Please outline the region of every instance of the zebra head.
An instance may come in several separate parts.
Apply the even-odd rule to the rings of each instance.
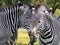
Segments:
[[[31,9],[27,4],[24,11],[24,13],[22,13],[21,18],[21,22],[23,27],[27,29],[28,32],[32,32],[32,29],[33,31],[36,27],[38,23],[38,19],[37,14],[35,10],[36,9],[32,7]]]
[[[40,17],[39,22],[40,20],[40,26],[41,30],[44,30],[46,27],[48,29],[50,27],[50,23],[49,25],[50,21],[48,17],[51,16],[52,16],[52,8],[48,8],[46,5],[42,4],[40,5],[35,9],[37,9],[38,17]]]
[[[44,5],[41,5],[39,6],[36,11],[37,13],[35,14],[35,22],[33,21],[34,23],[36,23],[36,24],[34,25],[35,28],[33,28],[33,30],[32,30],[32,34],[35,33],[36,34],[39,33],[40,31],[43,31],[49,29],[51,25],[51,20],[50,20],[52,15],[52,9],[48,8],[47,6]],[[37,22],[37,23],[36,22]]]
[[[22,26],[24,27],[23,25],[24,25],[24,23],[26,20],[25,18],[26,16],[29,16],[30,13],[29,12],[30,12],[31,9],[34,6],[28,3],[24,3],[19,7],[20,13],[18,18],[19,20],[18,20],[18,27],[22,27]],[[29,13],[29,14],[28,14]]]
[[[52,10],[54,9],[48,7],[48,6],[44,4],[40,4],[36,6],[36,8],[39,12],[46,11],[47,11],[51,14],[52,14]]]
[[[40,20],[39,18],[40,23],[39,28],[41,30],[45,30],[49,29],[51,25],[51,22],[50,17],[51,19],[49,12],[47,11],[43,12],[39,12],[38,14],[40,15]]]
[[[55,18],[52,16],[52,12],[51,13],[49,8],[47,9],[42,7],[42,8],[39,7],[37,11],[38,14],[37,16],[39,17],[39,21],[40,22],[38,28],[36,32],[39,31],[39,41],[40,41],[40,45],[53,45],[54,43],[53,42],[54,42],[55,32],[54,32],[56,28],[55,25],[57,24],[55,22],[56,21],[56,18]],[[42,9],[43,8],[43,9]],[[41,9],[41,10],[40,9]],[[59,18],[58,18],[59,19]],[[55,21],[54,20],[55,20]],[[55,23],[55,24],[54,23]]]

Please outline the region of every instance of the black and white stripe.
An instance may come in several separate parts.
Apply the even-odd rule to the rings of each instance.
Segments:
[[[9,7],[4,9],[7,15],[7,17],[5,17],[9,20],[7,20],[7,24],[11,26],[11,30],[12,28],[14,32],[15,28],[17,28],[17,24],[19,16],[21,12],[20,13],[19,5],[17,5],[15,6]]]
[[[4,23],[4,25],[7,25],[8,27],[7,28],[10,30],[11,36],[10,38],[12,40],[12,43],[16,43],[14,42],[17,39],[17,29],[18,29],[18,25],[21,26],[19,25],[20,24],[20,17],[21,17],[21,13],[22,13],[21,9],[20,8],[21,6],[24,6],[21,3],[18,3],[19,4],[13,5],[13,6],[9,6],[9,7],[1,9],[0,14],[1,17],[3,17],[1,19],[4,19],[4,21],[2,20],[2,21],[0,21],[3,24]],[[4,21],[6,22],[4,23]],[[10,44],[13,45],[13,44]],[[6,28],[4,27],[4,28]],[[5,23],[6,23],[6,24]],[[2,27],[3,28],[3,27]]]
[[[54,30],[54,27],[53,26],[51,27],[50,28],[46,30],[46,29],[43,31],[42,32],[40,35],[39,40],[40,38],[40,43],[44,45],[52,45],[54,41],[55,33],[53,30]]]

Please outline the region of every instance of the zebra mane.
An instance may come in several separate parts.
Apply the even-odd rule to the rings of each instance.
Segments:
[[[35,8],[37,9],[42,6],[45,6],[48,10],[49,7],[47,5],[40,3],[42,4],[38,4]]]

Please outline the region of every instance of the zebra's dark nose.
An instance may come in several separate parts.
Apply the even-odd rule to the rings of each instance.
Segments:
[[[34,32],[30,31],[29,34],[30,38],[33,38],[34,36]]]
[[[31,32],[31,36],[34,36],[34,32],[35,31]]]

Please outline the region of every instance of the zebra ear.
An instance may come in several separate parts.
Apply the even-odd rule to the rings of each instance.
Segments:
[[[24,11],[24,6],[20,6],[20,10],[23,11]]]
[[[54,9],[50,8],[48,8],[50,9],[46,11],[50,12],[48,13],[52,15],[52,10]]]
[[[17,3],[19,7],[20,10],[23,11],[24,11],[24,3],[23,3],[19,1]]]
[[[47,11],[52,12],[52,8],[48,8],[50,9]]]
[[[35,8],[31,8],[33,9],[31,11],[33,15],[35,12]]]

